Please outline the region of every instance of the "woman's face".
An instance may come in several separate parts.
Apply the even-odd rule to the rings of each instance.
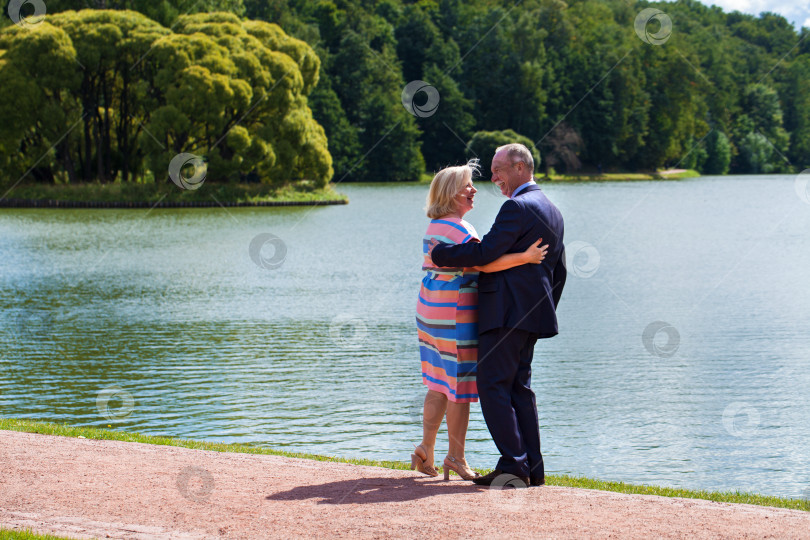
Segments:
[[[461,191],[456,197],[456,201],[459,213],[463,216],[469,211],[473,209],[474,203],[474,196],[477,190],[473,185],[473,181],[469,179]]]

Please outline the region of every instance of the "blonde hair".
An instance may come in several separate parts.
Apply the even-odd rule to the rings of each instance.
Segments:
[[[431,219],[437,219],[457,211],[457,197],[468,181],[472,179],[474,173],[478,173],[479,165],[478,158],[469,160],[465,165],[444,168],[435,175],[431,182],[426,201],[426,215]]]

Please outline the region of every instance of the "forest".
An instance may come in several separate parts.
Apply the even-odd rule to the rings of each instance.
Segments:
[[[45,18],[28,29],[5,17],[0,32],[0,84],[6,97],[0,104],[0,169],[3,179],[27,172],[38,182],[128,182],[164,176],[171,158],[182,151],[203,155],[214,181],[311,182],[417,180],[424,173],[491,151],[492,145],[509,140],[524,140],[539,155],[538,171],[653,171],[666,168],[696,169],[704,174],[791,173],[810,167],[810,29],[797,30],[780,15],[728,13],[692,0],[653,3],[618,0],[527,0],[518,2],[441,0],[301,1],[297,0],[48,0]],[[661,14],[638,23],[643,10]]]

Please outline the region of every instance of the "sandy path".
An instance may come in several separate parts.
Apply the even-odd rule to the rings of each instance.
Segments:
[[[136,443],[89,440],[0,430],[0,525],[82,537],[143,538],[289,538],[312,537],[378,538],[545,537],[597,537],[810,538],[810,513],[779,509],[546,486],[520,490],[489,490],[456,479],[446,482],[405,471],[277,457],[222,453]]]

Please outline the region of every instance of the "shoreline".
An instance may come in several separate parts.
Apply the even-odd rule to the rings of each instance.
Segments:
[[[116,430],[74,426],[24,419],[0,418],[0,431],[4,430],[94,440],[104,440],[141,443],[160,446],[169,446],[226,453],[275,456],[321,462],[339,463],[403,471],[410,471],[410,462],[372,460],[363,458],[346,458],[306,453],[281,451],[259,446],[244,444],[218,443],[149,435]],[[810,513],[810,499],[794,499],[754,493],[695,490],[648,485],[639,485],[613,481],[606,481],[579,476],[546,474],[547,485],[637,495],[652,495],[673,498],[682,498],[797,510]],[[491,469],[475,468],[482,475],[488,473]],[[437,466],[440,473],[443,467]]]
[[[543,173],[535,173],[534,180],[539,183],[575,183],[598,182],[622,182],[645,181],[667,181],[697,178],[702,176],[698,171],[687,169],[672,169],[653,172],[629,172],[607,173],[590,172],[568,175],[555,173],[548,177]],[[424,173],[420,178],[419,183],[430,183],[435,173]],[[488,171],[484,171],[484,181],[488,180],[489,175]]]
[[[279,207],[349,205],[349,198],[335,190],[336,184],[328,184],[325,188],[299,191],[289,186],[279,189],[261,185],[239,184],[234,185],[213,184],[207,189],[176,192],[171,186],[159,186],[155,184],[119,183],[104,184],[48,184],[36,185],[28,184],[13,188],[20,196],[9,198],[0,198],[0,208],[189,208],[228,207]],[[699,177],[698,171],[678,169],[653,173],[587,173],[572,175],[534,176],[537,183],[573,183],[647,181],[668,181]],[[429,184],[433,177],[432,173],[425,172],[418,180],[410,182],[359,182],[358,184],[380,185],[393,184]]]
[[[302,206],[319,206],[342,205],[348,204],[348,200],[323,200],[301,201],[224,201],[220,202],[210,201],[160,201],[156,203],[143,201],[85,201],[25,199],[1,199],[0,208],[197,208],[220,207],[263,207]]]
[[[264,452],[245,453],[186,448],[174,445],[60,436],[8,430],[0,425],[1,460],[4,471],[0,493],[0,528],[83,538],[301,538],[305,537],[390,538],[466,538],[473,537],[534,538],[543,537],[698,538],[777,537],[810,538],[810,512],[685,498],[629,494],[554,485],[521,489],[487,488],[457,479],[431,478],[409,470],[270,455]]]
[[[318,188],[304,181],[294,184],[278,187],[263,184],[209,183],[195,189],[183,190],[172,184],[138,183],[78,184],[23,184],[8,190],[0,199],[0,208],[170,208],[257,207],[326,206],[348,204],[349,198],[330,185]]]

